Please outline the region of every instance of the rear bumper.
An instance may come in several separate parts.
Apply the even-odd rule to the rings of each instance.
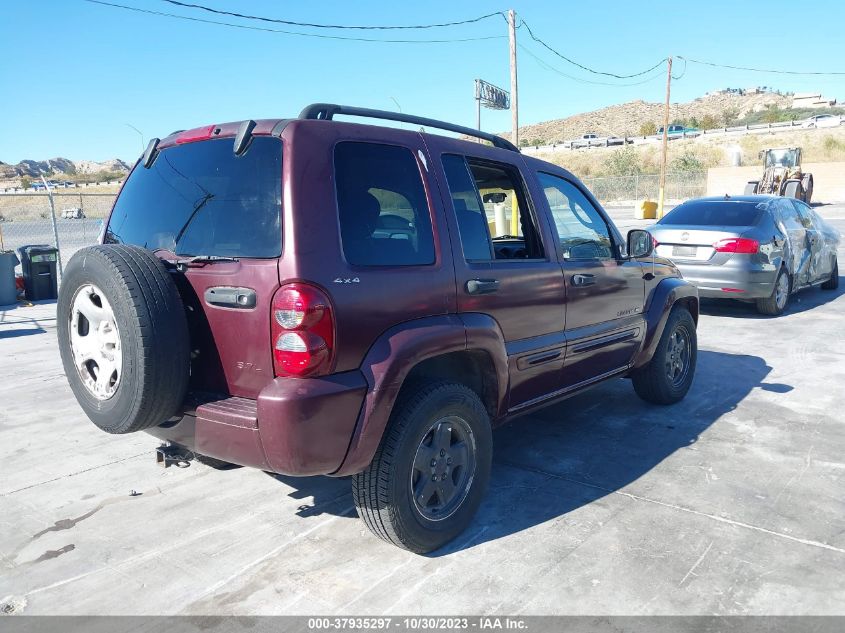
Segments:
[[[339,468],[347,452],[367,388],[363,374],[357,370],[319,378],[304,379],[276,378],[263,389],[256,400],[237,397],[231,397],[193,405],[186,404],[184,412],[178,421],[147,430],[152,435],[187,447],[199,453],[229,462],[284,474],[300,476],[330,474]]]
[[[688,264],[675,262],[682,274],[684,279],[697,287],[700,297],[713,298],[748,299],[766,298],[772,295],[778,271],[774,266],[762,268],[752,266],[735,257],[722,265]]]

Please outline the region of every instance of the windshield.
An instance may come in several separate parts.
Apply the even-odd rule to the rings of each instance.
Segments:
[[[755,226],[766,207],[766,203],[743,201],[719,200],[700,200],[692,201],[679,205],[658,222],[658,225],[715,226]]]
[[[130,175],[117,200],[103,242],[133,244],[153,250],[166,249],[183,256],[207,255],[224,257],[271,258],[281,255],[281,140],[269,137],[254,137],[245,153],[235,156],[231,138],[195,142],[164,149],[148,170],[139,164]]]
[[[797,150],[793,149],[781,149],[777,150],[769,150],[766,154],[766,158],[765,167],[794,167],[797,163]]]

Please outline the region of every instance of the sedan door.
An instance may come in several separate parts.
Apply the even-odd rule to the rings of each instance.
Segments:
[[[788,247],[784,253],[784,258],[788,271],[791,275],[793,290],[802,287],[810,282],[810,268],[811,250],[808,245],[807,230],[798,212],[797,206],[789,199],[778,200],[778,215],[781,225],[781,230],[786,233],[788,240]]]
[[[791,201],[797,211],[801,222],[805,229],[806,242],[809,253],[808,262],[807,283],[814,283],[827,280],[832,272],[834,258],[831,254],[831,250],[826,241],[825,233],[819,225],[819,220],[812,211],[810,207],[798,200]]]

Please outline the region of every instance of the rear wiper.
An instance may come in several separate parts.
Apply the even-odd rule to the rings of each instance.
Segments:
[[[195,255],[176,260],[176,266],[189,266],[193,264],[204,265],[204,264],[220,262],[238,262],[239,258],[234,257],[211,255]]]

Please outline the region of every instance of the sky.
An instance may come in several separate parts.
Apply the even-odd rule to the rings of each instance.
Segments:
[[[510,89],[507,22],[499,15],[468,25],[415,31],[314,30],[219,16],[157,0],[108,0],[126,6],[208,20],[336,36],[406,39],[494,38],[473,41],[423,44],[357,42],[248,30],[146,14],[78,0],[0,0],[3,18],[0,22],[0,160],[7,163],[60,156],[76,160],[136,159],[148,138],[199,125],[247,119],[291,117],[311,102],[333,102],[417,114],[475,127],[474,78],[480,78]],[[287,20],[350,25],[426,24],[467,19],[512,7],[537,36],[566,56],[592,69],[624,75],[640,72],[670,55],[740,66],[823,72],[845,72],[841,43],[845,4],[842,0],[816,0],[796,17],[795,1],[773,0],[640,2],[523,0],[391,2],[357,1],[286,2],[271,0],[186,0],[219,9]],[[621,80],[589,73],[560,59],[529,38],[525,27],[518,31],[519,118],[521,126],[637,99],[661,103],[665,97],[665,66],[637,79]],[[675,60],[672,101],[687,101],[721,87],[771,86],[786,91],[817,91],[845,100],[845,75],[806,77],[721,69]],[[510,130],[510,112],[483,110],[482,128],[493,132]]]

